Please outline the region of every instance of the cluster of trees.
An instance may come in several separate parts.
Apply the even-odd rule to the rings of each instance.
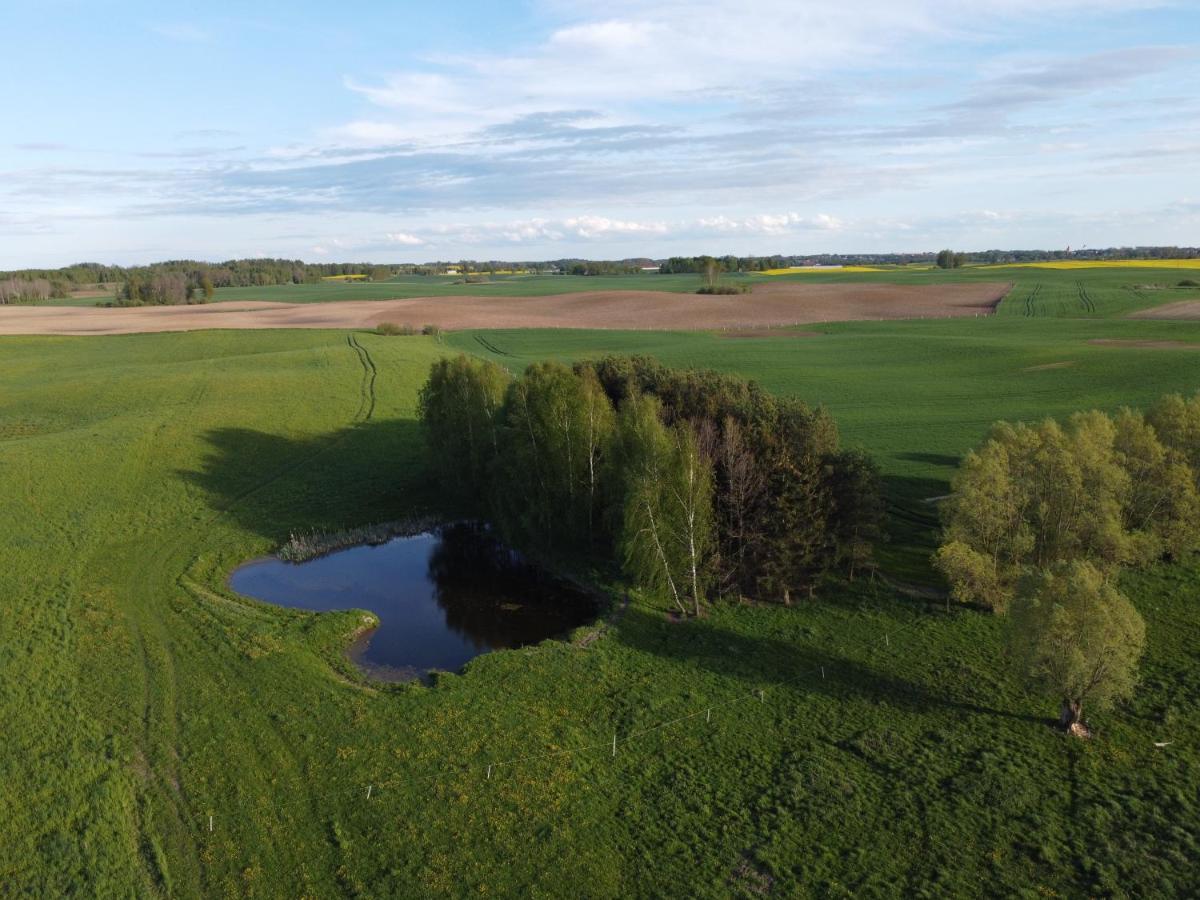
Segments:
[[[194,280],[180,272],[162,272],[149,275],[134,272],[128,276],[117,295],[115,303],[120,306],[175,305],[209,302],[214,294],[214,285],[207,272],[200,273]]]
[[[26,278],[9,277],[0,280],[0,304],[29,303],[68,296],[68,286],[62,281],[51,281],[42,277]]]
[[[935,565],[948,578],[954,598],[982,605],[1001,613],[1011,610],[1016,647],[1029,675],[1062,691],[1064,726],[1077,727],[1085,699],[1104,704],[1128,694],[1133,682],[1132,670],[1145,639],[1139,614],[1112,584],[1120,568],[1185,557],[1200,547],[1200,395],[1190,400],[1171,394],[1144,413],[1124,408],[1114,416],[1095,411],[1075,414],[1064,425],[1050,419],[1036,425],[997,423],[982,446],[967,455],[954,481],[954,493],[943,507],[944,541],[935,556]]]
[[[935,264],[938,268],[948,269],[959,268],[965,265],[967,261],[967,256],[962,253],[957,253],[949,249],[943,249],[936,255]]]
[[[811,591],[822,574],[836,566],[852,573],[869,562],[882,517],[878,472],[869,457],[838,447],[837,427],[825,411],[767,394],[754,383],[710,372],[670,370],[647,358],[612,357],[569,367],[553,362],[535,364],[515,379],[494,363],[462,357],[435,362],[420,398],[421,415],[440,482],[459,504],[493,520],[512,544],[547,555],[601,554],[615,559],[638,586],[669,598],[681,612],[697,613],[708,595],[776,597],[788,603],[796,592]]]

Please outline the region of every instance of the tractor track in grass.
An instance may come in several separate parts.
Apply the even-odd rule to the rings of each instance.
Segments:
[[[1030,293],[1025,296],[1024,301],[1024,315],[1027,317],[1035,317],[1037,314],[1037,309],[1036,300],[1042,289],[1042,283],[1038,282],[1034,286]]]
[[[150,778],[160,790],[156,792],[171,823],[172,839],[193,838],[194,830],[184,823],[203,811],[185,808],[192,804],[182,784],[178,765],[179,687],[171,647],[160,618],[150,622],[132,621],[144,680],[141,721],[142,742]],[[191,597],[187,587],[187,572],[196,559],[187,560],[187,545],[196,532],[205,530],[250,497],[311,463],[345,441],[350,429],[342,429],[318,448],[283,466],[231,498],[209,515],[160,542],[152,557],[161,563],[160,569],[166,584],[173,582]],[[351,421],[352,427],[371,421],[375,410],[378,369],[368,350],[352,335],[347,336],[347,345],[355,354],[362,369],[358,405]],[[175,407],[180,412],[193,409],[208,391],[207,381],[203,379],[186,402]],[[142,869],[153,883],[164,876],[152,868],[154,861],[143,853]],[[162,734],[162,744],[155,740],[155,725],[164,723],[163,710],[168,712],[169,734]],[[167,567],[183,553],[183,566],[173,579]],[[150,840],[149,822],[139,821],[141,845]],[[139,583],[145,583],[147,572],[138,575]],[[152,624],[155,634],[147,634],[147,626]],[[197,858],[194,852],[184,858]]]
[[[363,378],[360,390],[362,399],[355,417],[358,422],[366,422],[372,419],[376,403],[376,395],[375,386],[378,373],[377,367],[369,353],[353,333],[347,336],[347,343],[355,352],[363,369]]]
[[[1095,303],[1090,296],[1082,281],[1077,281],[1076,286],[1080,302],[1085,312],[1092,314],[1096,314],[1096,307]]]
[[[482,335],[475,335],[476,342],[486,350],[495,355],[503,357],[511,357],[511,354],[499,348],[493,343]]]

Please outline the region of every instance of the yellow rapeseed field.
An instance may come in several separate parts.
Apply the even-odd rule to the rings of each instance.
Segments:
[[[812,266],[808,267],[792,267],[764,270],[758,274],[773,276],[780,275],[810,273],[845,272],[863,272],[884,271],[880,268],[868,266]]]

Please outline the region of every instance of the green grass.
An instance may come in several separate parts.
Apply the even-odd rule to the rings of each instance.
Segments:
[[[1200,887],[1192,862],[1200,851],[1200,674],[1200,569],[1177,567],[1128,576],[1125,587],[1149,621],[1143,687],[1130,707],[1093,718],[1098,740],[1070,742],[1047,725],[1055,704],[1025,694],[1005,672],[1000,619],[903,598],[880,585],[827,586],[816,601],[792,608],[723,606],[701,621],[675,625],[641,601],[587,650],[561,643],[485,655],[432,688],[367,686],[339,655],[355,614],[309,615],[236,597],[223,584],[237,562],[272,550],[294,530],[340,528],[438,508],[438,490],[424,480],[414,397],[432,358],[460,346],[515,368],[543,355],[568,359],[608,351],[653,352],[665,361],[739,371],[833,409],[848,442],[869,448],[884,464],[893,511],[889,572],[920,581],[934,510],[921,499],[943,491],[954,460],[994,420],[1145,402],[1164,391],[1200,387],[1200,352],[1096,347],[1092,338],[1200,340],[1200,324],[1018,318],[831,325],[823,337],[738,340],[702,335],[595,332],[500,332],[451,335],[446,343],[339,332],[214,332],[98,338],[0,338],[0,370],[0,712],[6,733],[0,754],[0,894],[115,896],[755,895],[768,885],[777,896],[1194,895]]]
[[[694,292],[702,283],[700,275],[666,275],[647,274],[620,276],[517,275],[471,276],[489,279],[484,283],[464,283],[461,276],[419,276],[374,283],[331,283],[253,287],[221,288],[216,291],[215,300],[261,300],[298,303],[396,299],[401,298],[469,295],[482,296],[538,296],[599,290],[662,290],[676,292]],[[733,276],[738,280],[744,280],[749,276]]]

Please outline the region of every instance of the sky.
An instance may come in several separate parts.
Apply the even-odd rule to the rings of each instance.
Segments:
[[[6,37],[0,88],[0,268],[268,256],[320,261],[416,262],[433,260],[663,257],[676,254],[787,254],[1200,244],[1200,2],[1140,0],[538,0],[534,2],[141,2],[0,0],[0,30]]]

